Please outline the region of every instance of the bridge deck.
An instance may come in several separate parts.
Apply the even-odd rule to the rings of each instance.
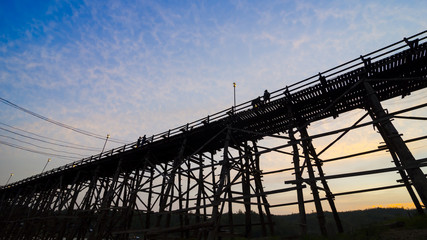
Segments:
[[[271,102],[265,103],[254,109],[249,101],[234,108],[228,109],[210,117],[192,123],[149,138],[148,143],[139,148],[133,143],[112,150],[100,155],[91,157],[11,184],[1,189],[0,193],[4,191],[13,191],[23,186],[30,186],[35,183],[45,183],[62,175],[63,184],[72,182],[77,171],[99,166],[103,176],[112,176],[117,166],[119,159],[123,160],[122,166],[124,171],[143,167],[145,155],[149,154],[150,161],[154,164],[169,162],[174,159],[179,151],[184,138],[187,138],[184,155],[189,156],[196,152],[215,152],[223,147],[225,130],[229,126],[247,131],[237,133],[233,135],[239,141],[255,140],[260,138],[265,134],[273,134],[285,131],[299,124],[312,122],[330,117],[337,117],[339,114],[359,108],[364,108],[366,95],[361,80],[368,79],[382,101],[399,96],[405,96],[414,91],[427,87],[427,42],[413,48],[404,50],[374,62],[367,59],[347,68],[325,76],[329,78],[322,81],[318,79],[297,88],[290,89],[286,95],[283,90],[273,92]],[[371,59],[380,58],[376,56]]]

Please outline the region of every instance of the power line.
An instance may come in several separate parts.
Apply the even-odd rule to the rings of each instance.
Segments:
[[[0,144],[2,144],[11,147],[26,151],[28,151],[34,153],[41,154],[46,156],[55,157],[62,159],[69,160],[77,160],[81,158],[76,157],[72,157],[64,155],[57,154],[46,152],[36,150],[28,148],[11,143],[3,141],[0,140]]]
[[[92,151],[97,151],[97,152],[101,151],[101,148],[89,147],[82,145],[77,144],[68,142],[61,140],[52,138],[45,136],[40,135],[32,132],[28,131],[15,127],[9,125],[4,123],[0,122],[0,124],[16,130],[20,131],[45,139],[53,140],[54,141],[59,142],[70,145],[78,147],[82,147],[77,149],[80,149],[84,148],[85,150]]]
[[[0,101],[5,104],[15,108],[29,114],[33,116],[51,123],[56,125],[76,132],[84,135],[104,140],[106,138],[102,135],[101,135],[84,130],[76,128],[71,126],[51,119],[26,109],[15,104],[5,99],[0,97]],[[121,144],[126,144],[129,143],[123,140],[117,140],[111,139],[110,141]]]
[[[85,157],[86,155],[79,154],[65,151],[58,150],[34,144],[29,142],[14,138],[14,137],[3,135],[0,134],[0,137],[4,137],[7,138],[23,143],[39,148],[41,148],[53,151],[62,153],[75,155],[81,157]]]
[[[38,141],[43,142],[49,144],[55,145],[63,147],[77,149],[81,150],[94,151],[98,151],[96,150],[90,149],[82,147],[78,147],[70,146],[65,145],[52,142],[41,139],[36,138],[24,135],[4,128],[0,127],[0,131],[1,130],[23,137]]]

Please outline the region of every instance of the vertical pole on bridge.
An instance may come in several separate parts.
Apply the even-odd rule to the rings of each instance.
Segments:
[[[190,177],[186,176],[187,180],[186,195],[185,202],[184,225],[188,226],[190,223],[190,219],[189,214],[190,216],[188,209],[189,209],[190,199],[190,183],[191,185]],[[189,159],[186,163],[187,167],[185,174],[190,175],[191,167],[191,166]],[[190,236],[190,232],[191,231],[187,230],[185,232],[185,237],[187,240]]]
[[[201,220],[200,215],[201,217],[201,213],[200,210],[202,197],[203,191],[203,181],[204,183],[203,174],[203,159],[202,154],[199,154],[199,166],[198,170],[199,176],[198,175],[197,194],[195,216],[196,223],[199,223]],[[206,212],[206,211],[204,208],[204,212]],[[205,203],[203,206],[204,206],[205,209]],[[213,171],[212,174],[214,174]],[[203,220],[205,220],[204,217]]]
[[[147,163],[144,163],[142,170],[137,169],[127,175],[128,179],[129,177],[129,182],[125,181],[122,181],[122,184],[125,191],[123,195],[122,205],[123,209],[121,214],[117,217],[122,221],[116,225],[120,229],[125,230],[129,230],[132,226],[133,221],[135,213],[135,209],[138,191],[145,172],[147,168]],[[123,232],[116,237],[119,239],[130,239],[129,233]]]
[[[74,209],[77,199],[82,187],[82,184],[78,182],[81,173],[79,170],[68,190],[67,189],[68,192],[65,197],[60,204],[57,209],[53,208],[58,212],[59,212],[63,211],[66,215],[64,216],[70,216],[74,215],[72,213]],[[69,223],[76,220],[69,220],[68,221],[66,217],[62,219],[60,218],[62,217],[57,217],[58,221],[60,219],[59,224],[54,224],[59,227],[57,227],[58,233],[57,231],[58,237],[58,239],[64,239],[65,234],[69,235],[73,234],[66,228],[67,224],[72,225]],[[67,209],[63,209],[68,202],[69,206],[65,208]],[[75,225],[77,225],[77,222],[74,222]],[[72,236],[68,238],[72,239]]]
[[[236,84],[237,83],[233,82],[234,94],[234,109],[236,106]]]
[[[228,127],[225,139],[223,154],[222,166],[220,176],[219,183],[214,194],[213,201],[212,214],[213,226],[208,235],[208,240],[214,240],[217,238],[220,227],[220,222],[222,210],[220,211],[221,196],[224,192],[224,187],[230,179],[227,179],[230,166],[228,155],[228,150],[231,137],[230,136],[232,130]]]
[[[146,229],[150,229],[151,225],[152,206],[153,185],[154,177],[154,170],[155,166],[151,165],[149,169],[150,172],[149,181],[148,197],[147,202],[147,211],[146,215],[145,224]]]
[[[13,204],[8,212],[7,216],[4,220],[11,222],[15,222],[12,224],[8,224],[5,232],[4,230],[3,232],[5,236],[10,236],[11,238],[15,237],[15,239],[19,239],[20,233],[28,225],[26,220],[24,222],[24,226],[19,227],[20,222],[15,220],[17,220],[15,212],[17,212],[21,207],[26,210],[25,215],[29,216],[32,209],[30,205],[35,201],[37,193],[40,189],[37,188],[41,185],[35,184],[37,185],[30,187],[26,187],[23,191],[21,187],[15,195],[14,201],[11,203]],[[22,229],[18,231],[18,229]]]
[[[177,175],[178,173],[178,182],[177,191],[179,212],[180,210],[179,217],[179,226],[182,228],[184,225],[184,215],[183,215],[185,211],[183,205],[183,200],[182,191],[183,193],[182,184],[182,167],[179,167],[178,170]],[[180,233],[181,239],[184,239],[184,233],[182,230]],[[186,199],[188,199],[187,197]]]
[[[266,228],[263,215],[262,206],[264,206],[265,213],[267,218],[267,224],[268,224],[271,235],[274,235],[274,230],[272,216],[270,211],[270,207],[265,193],[263,187],[261,178],[262,178],[260,167],[260,156],[257,145],[256,141],[252,141],[254,155],[253,153],[254,159],[251,155],[251,162],[253,175],[255,183],[255,189],[257,196],[258,205],[258,209],[263,230],[263,234],[266,235]],[[260,200],[262,200],[262,203],[260,203]]]
[[[229,232],[232,234],[234,234],[234,230],[233,211],[232,209],[233,205],[233,196],[231,190],[231,185],[227,186],[227,191],[225,195],[228,195],[228,218]],[[230,173],[231,165],[228,172],[227,171],[227,176],[228,182],[230,185],[231,181],[231,175]]]
[[[402,164],[400,163],[397,154],[396,156],[396,152],[389,147],[389,150],[394,162],[396,167],[401,168],[398,170],[398,174],[399,173],[406,188],[416,208],[418,213],[422,215],[424,214],[424,210],[423,210],[421,205],[409,181],[409,179],[407,175],[403,169],[401,169],[402,168]]]
[[[313,168],[311,160],[314,159],[324,189],[326,193],[326,197],[333,213],[338,232],[343,232],[343,227],[334,203],[334,198],[324,177],[324,173],[322,168],[320,159],[318,159],[315,149],[307,132],[307,124],[300,124],[301,126],[297,129],[301,134],[303,151],[309,177],[309,184],[312,192],[318,219],[319,225],[322,235],[327,236],[326,222],[320,199]],[[306,226],[305,210],[301,182],[302,178],[299,166],[299,156],[297,144],[294,135],[293,128],[289,129],[289,135],[292,143],[294,154],[294,165],[297,184],[299,183],[297,193],[299,207],[301,227],[302,234],[306,233]],[[287,112],[289,116],[294,122],[296,126],[303,121],[301,117],[293,107],[293,100],[287,88],[284,93],[286,98],[286,102]]]
[[[322,235],[327,236],[326,221],[319,194],[319,193],[315,178],[314,171],[311,161],[309,149],[309,140],[307,139],[307,135],[304,136],[305,131],[304,127],[302,132],[300,129],[301,137],[305,140],[302,140],[302,143],[305,160],[309,177],[308,183],[309,183],[312,193],[315,206],[320,229]]]
[[[172,167],[169,174],[167,172],[167,163],[165,166],[165,175],[163,180],[162,191],[159,206],[159,215],[157,219],[156,227],[160,227],[162,218],[164,214],[166,214],[166,227],[169,227],[172,215],[171,214],[172,207],[174,200],[174,191],[176,187],[175,182],[176,173],[180,174],[180,166],[183,160],[184,151],[187,143],[187,138],[184,138],[179,149],[179,151],[176,157],[173,161]],[[168,199],[170,199],[169,210],[168,214],[165,212],[168,203]],[[163,236],[166,237],[168,236]]]
[[[109,186],[107,185],[105,189],[104,195],[102,201],[99,211],[98,216],[96,216],[96,221],[94,224],[93,232],[90,235],[88,239],[93,240],[103,239],[112,229],[108,229],[108,225],[112,220],[109,215],[111,206],[113,199],[116,194],[115,189],[119,179],[122,168],[122,159],[120,159],[117,164],[116,170],[112,179]]]
[[[250,147],[249,147],[247,142],[244,142],[243,146],[242,146],[244,150],[242,154],[242,152],[240,148],[239,149],[239,154],[240,164],[243,169],[242,170],[242,192],[244,197],[243,199],[245,211],[245,235],[243,235],[247,238],[251,237],[252,231],[251,210],[250,197],[249,199],[250,191],[250,180],[249,161]],[[258,206],[260,206],[259,203]],[[246,157],[241,157],[244,156]]]
[[[384,139],[388,139],[387,138],[384,134],[384,130],[382,129],[379,132],[385,141],[386,145],[387,146],[392,157],[394,163],[397,168],[399,168],[398,171],[407,190],[419,214],[424,214],[424,212],[420,203],[409,181],[409,179],[407,175],[403,169],[401,169],[402,165],[399,160],[393,147],[394,146]],[[374,126],[378,129],[382,128],[378,123],[374,123]],[[372,115],[371,114],[371,118],[374,119]]]
[[[380,102],[371,84],[366,81],[365,80],[364,85],[367,94],[366,98],[367,110],[371,116],[372,119],[377,122],[378,129],[380,132],[390,150],[396,152],[401,164],[406,171],[421,200],[426,207],[427,205],[427,180],[419,165],[394,126],[387,115]]]
[[[92,205],[91,204],[95,195],[97,188],[98,176],[100,171],[100,167],[99,164],[96,168],[91,171],[91,175],[92,177],[88,182],[88,189],[85,194],[81,202],[80,208],[79,210],[83,212],[83,216],[79,216],[79,224],[78,222],[77,226],[78,231],[75,234],[75,238],[79,239],[83,239],[86,235],[87,231],[91,228],[91,218],[89,215],[90,209]]]
[[[293,150],[293,162],[294,166],[296,183],[297,189],[297,196],[299,212],[300,228],[301,234],[306,236],[307,232],[307,227],[306,212],[304,203],[304,199],[302,185],[302,175],[300,167],[300,161],[299,150],[297,144],[297,142],[294,136],[294,132],[292,128],[288,131],[290,137]]]
[[[162,176],[163,177],[162,180],[161,188],[159,196],[159,208],[156,219],[155,227],[158,228],[161,226],[163,214],[164,214],[164,209],[162,203],[165,200],[162,200],[166,197],[165,192],[167,184],[168,174],[168,165],[165,163],[163,163],[162,170],[163,171]],[[151,189],[150,192],[152,191]]]
[[[343,232],[343,227],[339,216],[334,202],[334,198],[333,193],[332,193],[326,180],[324,179],[325,175],[322,168],[322,163],[318,157],[314,147],[311,140],[309,140],[309,135],[308,135],[306,127],[305,127],[301,129],[300,128],[301,138],[308,140],[304,140],[302,141],[306,143],[305,148],[307,148],[303,151],[307,151],[311,156],[314,160],[315,164],[317,168],[318,174],[321,179],[321,182],[326,193],[326,197],[330,206],[333,215],[337,228],[338,232],[341,233]],[[307,159],[308,162],[311,159]]]

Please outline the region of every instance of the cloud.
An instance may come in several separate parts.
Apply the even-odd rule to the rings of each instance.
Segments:
[[[295,1],[274,1],[269,4],[243,1],[223,2],[179,2],[167,4],[143,1],[129,4],[117,1],[84,1],[80,2],[59,2],[45,9],[44,16],[32,19],[22,30],[25,34],[15,38],[6,33],[2,34],[0,45],[0,96],[41,114],[73,126],[104,135],[108,133],[117,138],[133,141],[139,136],[155,134],[198,119],[231,106],[233,101],[232,82],[237,82],[237,102],[248,101],[261,94],[264,89],[275,90],[313,75],[424,29],[427,23],[423,22],[425,3],[414,4],[398,3],[389,4],[345,2],[320,3]],[[0,120],[42,134],[92,146],[101,146],[103,141],[84,137],[63,129],[58,128],[7,108],[1,108]],[[2,167],[0,176],[6,176],[11,169],[19,169],[20,177],[37,173],[37,167],[28,167],[29,163],[42,167],[46,160],[44,156],[37,156],[8,149],[0,146]],[[364,133],[349,135],[346,141],[337,145],[333,153],[338,154],[365,149],[376,144],[378,135],[372,131],[372,135]],[[279,168],[278,155],[272,154],[264,157],[262,165],[267,169]],[[309,128],[310,134],[329,130],[333,127],[315,123]],[[328,172],[340,171],[354,160],[330,165]],[[355,117],[343,114],[338,120],[346,127]],[[417,129],[408,129],[403,122],[399,129],[411,136],[416,136]],[[327,144],[327,140],[315,142],[318,149]],[[272,179],[276,183],[287,176],[282,176]],[[367,161],[358,167],[363,168],[372,162]],[[110,142],[106,148],[117,146]],[[340,125],[333,121],[334,128]]]

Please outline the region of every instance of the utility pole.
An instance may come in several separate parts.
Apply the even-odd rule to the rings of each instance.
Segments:
[[[106,140],[104,144],[103,148],[101,152],[101,154],[104,152],[107,142],[110,136],[111,135],[107,134]]]
[[[5,185],[7,185],[9,182],[11,178],[11,177],[15,174],[11,173]]]
[[[236,84],[237,83],[233,82],[234,94],[234,107],[236,107]]]
[[[51,160],[49,157],[42,171],[40,172],[43,173],[48,164]]]

